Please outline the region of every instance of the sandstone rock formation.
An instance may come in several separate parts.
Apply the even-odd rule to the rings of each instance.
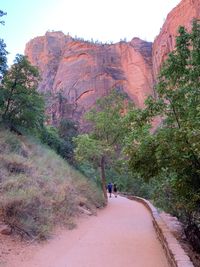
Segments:
[[[162,28],[161,29],[160,33],[156,38],[153,44],[153,53],[152,57],[153,65],[153,72],[155,80],[157,76],[161,66],[167,57],[168,54],[174,49],[175,43],[175,38],[177,35],[178,29],[180,25],[185,26],[188,30],[191,28],[191,24],[194,18],[200,18],[200,1],[198,0],[182,0],[168,15],[166,20]]]
[[[49,122],[55,124],[62,118],[71,118],[80,121],[84,113],[94,105],[97,99],[107,94],[113,88],[119,89],[127,93],[137,106],[143,107],[146,96],[154,93],[153,86],[160,68],[168,53],[174,49],[175,39],[179,25],[183,25],[190,29],[192,20],[200,17],[200,0],[182,0],[179,5],[170,12],[159,34],[156,38],[152,48],[152,43],[143,41],[138,38],[134,38],[131,42],[120,42],[112,45],[105,44],[93,43],[73,38],[60,32],[47,32],[44,36],[33,39],[26,46],[25,53],[32,64],[38,66],[41,72],[42,80],[40,84],[39,90],[46,93],[48,106],[47,111],[49,114]]]
[[[41,72],[42,78],[39,88],[40,91],[45,92],[48,96],[50,122],[56,123],[60,118],[65,117],[72,118],[78,121],[88,109],[93,106],[97,99],[107,94],[113,88],[125,91],[136,104],[142,108],[145,96],[153,93],[152,86],[152,60],[151,56],[152,52],[152,44],[141,40],[135,37],[131,42],[121,42],[113,45],[103,44],[96,44],[85,41],[72,39],[70,36],[66,36],[61,32],[48,32],[42,37],[38,37],[32,40],[27,44],[25,53],[32,64],[38,66]]]

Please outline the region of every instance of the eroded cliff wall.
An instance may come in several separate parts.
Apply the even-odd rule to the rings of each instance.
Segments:
[[[40,85],[39,90],[46,93],[48,106],[47,111],[49,114],[49,122],[55,124],[62,118],[70,118],[81,121],[84,113],[94,105],[97,99],[107,94],[113,88],[125,91],[138,107],[143,107],[146,96],[154,93],[153,88],[158,73],[162,64],[170,51],[174,49],[178,27],[182,25],[190,29],[193,18],[200,18],[200,0],[182,0],[169,14],[159,34],[156,38],[153,44],[153,49],[151,43],[143,41],[138,38],[134,38],[131,42],[120,42],[116,44],[109,45],[96,44],[85,41],[74,39],[68,35],[65,35],[61,32],[47,32],[45,36],[33,38],[26,46],[25,53],[28,57],[31,63],[39,67],[42,78]]]
[[[25,53],[32,64],[38,66],[41,72],[42,80],[39,87],[39,90],[46,93],[48,97],[50,121],[56,123],[61,117],[69,117],[77,120],[81,119],[83,114],[94,105],[97,99],[107,94],[113,87],[126,92],[136,105],[142,107],[146,96],[153,93],[152,86],[153,81],[152,72],[152,44],[141,40],[135,37],[131,42],[121,42],[116,44],[110,45],[95,44],[79,40],[75,40],[69,36],[64,35],[62,32],[47,32],[44,36],[35,38],[26,45]]]
[[[185,26],[189,31],[191,28],[191,26],[193,19],[197,19],[200,18],[200,0],[182,0],[168,15],[166,20],[159,34],[156,38],[153,44],[153,52],[152,56],[153,66],[153,72],[154,78],[155,80],[157,76],[159,71],[162,64],[166,59],[168,54],[174,49],[175,43],[175,38],[177,35],[179,26]]]

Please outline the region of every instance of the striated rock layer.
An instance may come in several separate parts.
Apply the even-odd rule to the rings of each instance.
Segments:
[[[113,88],[125,91],[138,107],[143,107],[146,96],[153,94],[153,85],[162,64],[169,52],[174,49],[175,39],[179,25],[183,25],[190,29],[192,20],[200,17],[200,0],[182,0],[179,5],[170,12],[159,34],[156,38],[152,48],[152,43],[143,41],[138,38],[134,38],[131,42],[120,42],[113,45],[93,43],[73,38],[60,32],[47,32],[44,36],[35,38],[26,45],[25,53],[32,64],[38,66],[41,72],[42,80],[39,87],[39,90],[46,93],[48,106],[47,111],[49,114],[49,123],[56,124],[62,118],[70,118],[81,121],[83,114],[93,106],[97,99],[107,94]]]

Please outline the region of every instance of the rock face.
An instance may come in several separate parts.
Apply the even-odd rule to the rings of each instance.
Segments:
[[[139,38],[135,38],[129,43],[120,43],[115,45],[117,51],[121,58],[121,68],[123,72],[126,79],[126,83],[123,83],[123,89],[130,97],[138,107],[143,107],[145,98],[149,95],[153,94],[153,90],[152,83],[153,85],[152,66],[152,44],[141,40]]]
[[[175,45],[175,38],[179,25],[183,25],[190,29],[192,20],[200,17],[200,0],[182,0],[179,5],[170,12],[159,34],[156,38],[152,48],[152,43],[143,41],[138,38],[134,38],[131,42],[122,42],[112,45],[93,43],[73,38],[60,32],[47,32],[44,36],[33,39],[26,46],[25,53],[32,64],[38,66],[41,72],[42,80],[40,84],[39,90],[46,93],[48,106],[47,111],[49,114],[49,123],[57,124],[61,118],[70,118],[81,121],[83,114],[93,106],[97,99],[107,94],[113,88],[125,91],[138,107],[143,107],[145,97],[153,93],[153,85],[162,64],[166,58],[169,52],[173,50]]]
[[[153,93],[152,86],[153,79],[152,76],[152,44],[135,38],[129,43],[123,42],[111,45],[94,44],[89,42],[79,40],[75,40],[69,36],[65,36],[62,32],[47,32],[45,36],[36,38],[30,41],[26,46],[25,53],[32,64],[38,66],[42,75],[42,80],[39,87],[39,91],[47,93],[49,106],[47,110],[50,116],[50,122],[55,123],[64,117],[72,118],[76,120],[80,120],[85,112],[94,105],[97,99],[107,94],[113,88],[125,91],[128,95],[138,106],[142,107],[145,97]]]
[[[198,0],[182,0],[168,15],[166,20],[161,30],[159,35],[156,38],[153,44],[153,54],[152,58],[153,64],[153,73],[155,80],[162,64],[165,60],[166,59],[168,54],[174,49],[175,45],[175,37],[177,36],[177,32],[180,25],[185,26],[188,30],[191,28],[191,24],[194,18],[200,18],[200,1]]]

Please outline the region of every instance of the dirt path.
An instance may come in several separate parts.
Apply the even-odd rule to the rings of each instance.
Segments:
[[[150,215],[146,208],[141,204],[121,197],[109,199],[109,203],[107,208],[99,212],[98,216],[82,219],[77,228],[71,231],[63,231],[46,244],[29,247],[27,251],[25,250],[13,261],[9,263],[6,267],[112,267],[169,267],[163,251],[154,231]]]

